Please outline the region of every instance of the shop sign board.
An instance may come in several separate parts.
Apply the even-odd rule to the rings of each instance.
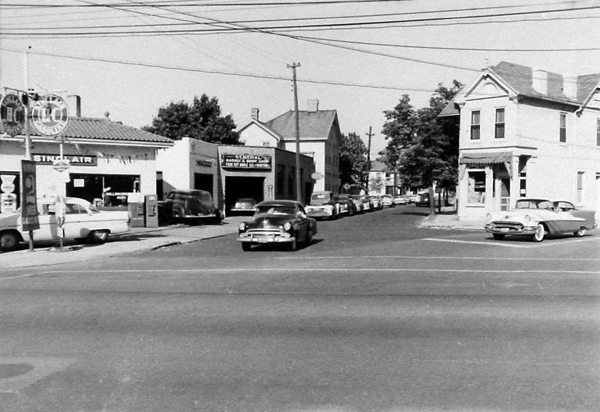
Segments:
[[[72,166],[97,166],[97,157],[89,155],[63,155],[62,158],[66,161]],[[48,154],[33,154],[32,156],[34,161],[39,165],[53,165],[56,160],[60,159],[60,155]]]
[[[4,132],[13,137],[24,134],[25,122],[26,115],[25,112],[25,108],[18,95],[14,93],[10,93],[3,97],[0,103],[0,119]]]
[[[261,169],[270,170],[272,167],[271,163],[272,163],[270,155],[246,154],[221,154],[221,165],[223,168],[246,169]]]
[[[37,205],[36,171],[36,165],[34,161],[26,160],[22,160],[21,171],[21,189],[21,214],[23,230],[28,231],[36,230],[40,228],[39,223]]]
[[[36,101],[31,110],[31,123],[34,129],[42,135],[53,136],[60,134],[67,127],[69,120],[69,113],[67,104],[62,98],[56,95],[50,94],[39,97],[41,98]]]

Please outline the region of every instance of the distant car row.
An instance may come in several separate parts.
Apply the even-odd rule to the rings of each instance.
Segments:
[[[396,203],[394,199],[391,195],[374,196],[366,196],[343,194],[336,195],[329,191],[320,191],[312,194],[310,203],[306,208],[306,212],[308,216],[316,219],[336,219],[344,215],[351,216],[361,213],[383,209],[385,207],[395,207]]]

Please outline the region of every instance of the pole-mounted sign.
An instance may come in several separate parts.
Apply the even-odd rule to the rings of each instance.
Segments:
[[[67,104],[61,97],[51,94],[42,96],[36,101],[31,110],[31,123],[35,130],[42,135],[55,136],[61,133],[67,127],[69,120],[69,113]]]
[[[3,128],[6,133],[13,137],[24,133],[26,115],[25,112],[25,108],[19,96],[14,93],[10,93],[3,97],[0,106],[0,117]]]

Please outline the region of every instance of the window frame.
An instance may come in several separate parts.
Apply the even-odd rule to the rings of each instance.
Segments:
[[[505,114],[506,116],[505,108],[496,108],[495,113],[495,129],[494,134],[496,139],[501,139],[505,138]],[[501,119],[501,121],[499,121],[499,116],[500,112],[502,114]]]
[[[566,143],[567,141],[567,113],[561,112],[559,115],[559,142],[562,143]]]
[[[472,110],[471,113],[470,136],[470,140],[481,140],[481,110]]]

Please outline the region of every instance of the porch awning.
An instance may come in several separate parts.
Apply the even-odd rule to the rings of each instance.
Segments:
[[[480,153],[464,153],[460,159],[460,164],[475,165],[480,165],[501,164],[510,163],[513,155],[512,152],[484,152]]]

